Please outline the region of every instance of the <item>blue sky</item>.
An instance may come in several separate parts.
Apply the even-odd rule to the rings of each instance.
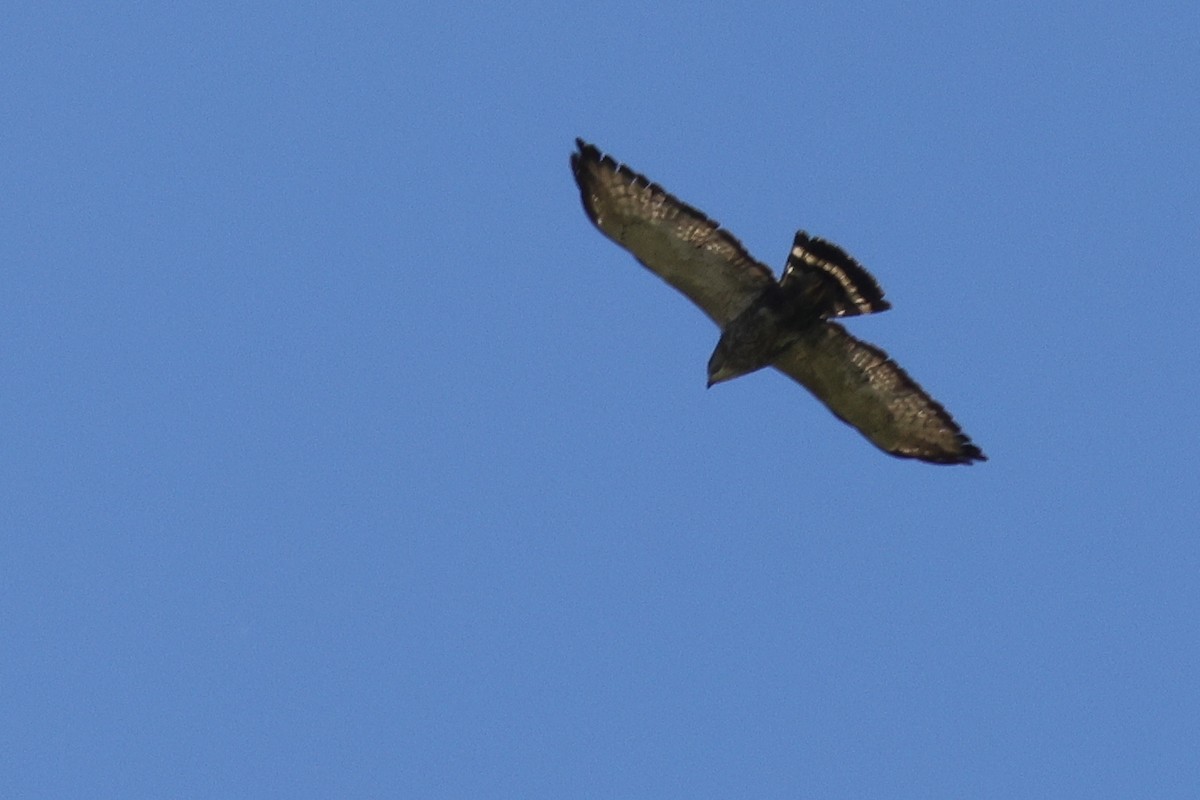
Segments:
[[[0,793],[7,797],[1192,797],[1200,783],[1200,546],[1197,542],[1196,262],[1200,244],[1200,13],[1194,3],[781,5],[526,4],[417,10],[401,4],[14,4],[2,32],[0,427]],[[842,244],[877,277],[895,308],[849,327],[887,350],[950,409],[992,460],[970,468],[941,468],[884,457],[789,380],[766,371],[705,391],[705,364],[718,333],[702,314],[587,224],[567,165],[574,136],[584,136],[722,222],[777,271],[798,227]]]

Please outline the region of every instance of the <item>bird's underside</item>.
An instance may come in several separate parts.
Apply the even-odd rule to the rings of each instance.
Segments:
[[[643,265],[687,296],[723,330],[709,364],[709,386],[770,365],[802,384],[840,418],[888,454],[935,463],[966,464],[987,458],[957,425],[949,414],[880,349],[856,339],[831,319],[883,311],[890,307],[874,278],[835,244],[797,232],[781,279],[777,281],[769,268],[752,258],[738,240],[705,215],[583,141],[577,139],[578,151],[572,154],[571,163],[587,215],[601,232],[632,253]]]

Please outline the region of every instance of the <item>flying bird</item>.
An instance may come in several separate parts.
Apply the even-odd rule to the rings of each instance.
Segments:
[[[589,144],[579,140],[570,162],[587,216],[603,234],[631,253],[641,264],[688,297],[717,324],[722,333],[707,366],[709,386],[771,366],[799,382],[841,419],[889,455],[942,464],[966,464],[987,459],[947,412],[879,348],[855,338],[831,319],[881,312],[891,307],[876,280],[856,261],[835,244],[797,231],[781,278],[751,256],[736,238],[704,214]]]

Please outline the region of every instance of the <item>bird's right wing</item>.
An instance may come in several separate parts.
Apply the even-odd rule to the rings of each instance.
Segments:
[[[587,215],[601,232],[633,254],[642,264],[687,296],[720,326],[724,326],[776,281],[770,269],[752,258],[737,239],[699,211],[673,197],[661,187],[578,139],[578,152],[572,154],[571,163]]]
[[[774,367],[803,385],[843,421],[855,428],[880,449],[895,456],[945,464],[968,463],[987,458],[960,428],[946,410],[930,396],[881,350],[855,338],[835,323],[821,323],[804,335],[773,363]]]

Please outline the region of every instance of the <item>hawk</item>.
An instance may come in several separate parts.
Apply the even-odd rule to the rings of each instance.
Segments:
[[[717,324],[722,333],[707,366],[709,386],[771,366],[800,383],[839,417],[887,454],[941,464],[969,464],[987,459],[942,406],[931,397],[879,348],[856,339],[831,319],[880,312],[890,308],[877,281],[857,262],[834,243],[797,232],[781,278],[753,258],[736,238],[710,218],[591,145],[579,140],[570,161],[587,216],[603,234],[628,251],[643,265],[689,298]]]

